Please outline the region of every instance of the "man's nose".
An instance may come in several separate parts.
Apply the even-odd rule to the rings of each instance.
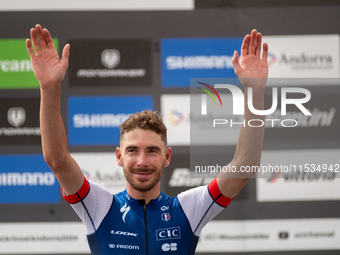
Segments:
[[[147,157],[145,153],[140,153],[138,158],[138,162],[137,163],[138,167],[143,168],[148,167],[148,162]]]

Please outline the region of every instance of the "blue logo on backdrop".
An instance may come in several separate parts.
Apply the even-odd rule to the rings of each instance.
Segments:
[[[0,204],[13,204],[60,203],[60,187],[54,175],[44,160],[42,155],[8,155],[4,156],[0,156]]]
[[[235,50],[240,51],[243,38],[207,38],[205,39],[162,39],[161,43],[162,79],[162,85],[165,87],[190,87],[190,78],[236,78],[232,63],[232,58]]]
[[[120,124],[127,119],[130,115],[145,109],[153,109],[153,100],[152,96],[94,96],[92,97],[76,96],[68,98],[68,129],[69,145],[115,145],[119,144],[120,134]]]

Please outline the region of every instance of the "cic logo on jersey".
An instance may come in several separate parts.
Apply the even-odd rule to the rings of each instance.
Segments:
[[[237,85],[217,83],[213,84],[209,84],[204,82],[196,82],[195,86],[197,91],[195,93],[203,91],[200,96],[200,115],[206,118],[208,112],[216,111],[218,107],[222,107],[229,108],[225,106],[223,101],[222,93],[231,93],[232,101],[232,115],[244,115],[245,109],[245,99],[243,91]],[[293,87],[280,87],[281,101],[280,116],[287,116],[287,105],[293,105],[299,109],[304,115],[308,116],[312,115],[308,109],[303,105],[311,100],[311,92],[305,88]],[[227,115],[224,116],[220,114],[218,118],[208,118],[214,128],[219,126],[228,126],[232,127],[236,125],[239,126],[260,127],[270,125],[273,127],[278,124],[282,127],[296,127],[298,124],[297,120],[291,117],[286,119],[266,118],[265,120],[257,119],[251,119],[246,122],[245,120],[236,122],[235,120],[227,118]],[[250,112],[256,115],[263,116],[267,116],[272,114],[277,111],[278,103],[278,87],[266,88],[272,90],[271,106],[269,109],[259,110],[254,107],[253,96],[253,89],[250,87],[247,88],[247,95],[248,95],[246,104]],[[289,97],[293,92],[295,98]],[[253,79],[255,83],[257,79]]]

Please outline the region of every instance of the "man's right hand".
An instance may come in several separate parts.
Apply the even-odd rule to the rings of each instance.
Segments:
[[[52,85],[57,85],[61,83],[65,76],[66,71],[68,66],[69,53],[70,45],[68,44],[64,47],[61,60],[56,50],[54,47],[51,35],[47,29],[43,29],[38,23],[35,27],[30,30],[31,40],[27,39],[26,44],[36,78],[37,78],[42,88]],[[33,48],[31,47],[33,42]]]
[[[67,44],[63,50],[62,58],[60,59],[56,50],[54,47],[52,39],[47,29],[43,30],[40,25],[36,25],[30,32],[32,42],[27,38],[26,44],[31,60],[32,65],[35,75],[39,82],[41,87],[40,122],[41,137],[43,153],[45,161],[50,167],[54,173],[60,184],[66,194],[73,194],[77,192],[84,182],[84,176],[80,168],[76,162],[71,156],[68,150],[67,145],[66,133],[60,111],[60,85],[65,76],[68,65],[69,53],[70,46]]]

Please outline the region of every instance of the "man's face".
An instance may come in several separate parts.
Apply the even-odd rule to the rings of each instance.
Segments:
[[[164,143],[161,139],[161,136],[153,131],[140,129],[137,128],[124,134],[121,143],[121,147],[116,149],[117,164],[123,167],[125,177],[129,185],[136,190],[141,191],[148,191],[155,187],[160,181],[165,167],[169,165],[171,156],[171,148],[166,148]]]

